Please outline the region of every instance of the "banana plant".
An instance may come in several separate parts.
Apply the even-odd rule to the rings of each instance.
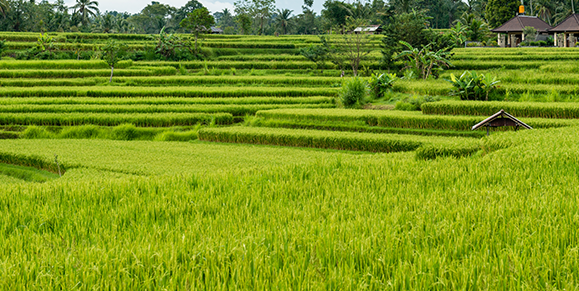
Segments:
[[[404,69],[410,69],[416,72],[422,79],[426,79],[434,73],[443,69],[443,67],[450,67],[452,65],[449,59],[449,53],[442,50],[436,51],[430,51],[430,44],[425,46],[421,49],[415,48],[405,41],[399,41],[399,43],[408,48],[397,55],[395,59],[406,59]]]
[[[455,89],[450,92],[450,95],[459,96],[463,100],[487,100],[490,93],[497,88],[497,85],[500,81],[490,75],[478,74],[474,71],[470,72],[468,71],[464,71],[459,78],[452,74],[450,75],[450,79],[444,79],[451,83]]]

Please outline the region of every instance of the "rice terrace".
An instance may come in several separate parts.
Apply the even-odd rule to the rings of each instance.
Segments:
[[[242,0],[232,3],[236,10],[210,11],[194,0],[180,8],[157,2],[144,3],[137,14],[106,11],[97,1],[46,1],[0,0],[0,290],[579,290],[579,50],[576,46],[579,22],[571,2],[538,3],[502,0],[455,2],[443,0],[399,2],[326,0],[321,11],[309,0],[290,10],[272,0]],[[451,11],[436,7],[454,2]]]

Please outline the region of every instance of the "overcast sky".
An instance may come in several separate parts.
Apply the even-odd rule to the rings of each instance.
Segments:
[[[151,3],[151,1],[139,0],[97,0],[99,4],[99,10],[102,12],[109,11],[113,11],[135,13],[139,12],[146,6]],[[237,0],[198,0],[213,13],[227,8],[233,11],[233,3]],[[302,12],[303,0],[276,0],[276,8],[293,10],[293,14],[296,15]],[[177,8],[184,6],[189,0],[159,0],[160,3],[170,5]],[[319,14],[323,6],[324,0],[314,0],[313,9]],[[77,2],[74,0],[65,0],[65,2],[68,6],[72,6]]]

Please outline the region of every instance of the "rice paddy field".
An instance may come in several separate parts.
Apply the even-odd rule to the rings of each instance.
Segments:
[[[110,69],[100,60],[13,60],[11,56],[34,45],[37,34],[0,33],[8,48],[0,62],[0,286],[7,290],[87,289],[210,290],[579,290],[579,67],[576,49],[546,48],[502,49],[455,49],[451,69],[443,72],[442,77],[472,69],[501,79],[495,102],[460,101],[448,96],[451,85],[443,80],[397,80],[389,97],[365,109],[339,109],[335,99],[342,82],[339,71],[329,63],[323,72],[299,55],[299,49],[317,42],[317,36],[213,36],[205,38],[203,46],[213,54],[209,60],[183,62],[123,61],[117,66],[112,83],[108,83]],[[147,35],[52,34],[60,50],[95,50],[112,36],[138,52],[156,44]],[[471,127],[502,108],[531,126],[532,130],[493,129],[488,137],[485,131],[471,131]],[[424,103],[420,111],[391,110],[400,97],[430,96],[441,101]],[[380,71],[378,48],[363,63],[367,70]]]

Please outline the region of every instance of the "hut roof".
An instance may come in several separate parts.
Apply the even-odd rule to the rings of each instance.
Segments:
[[[547,31],[552,28],[551,26],[542,20],[537,17],[533,16],[518,15],[514,17],[502,25],[490,31],[501,33],[518,32],[523,32],[523,28],[528,26],[533,27],[540,33],[548,32]]]
[[[379,25],[368,25],[370,26],[362,27],[358,27],[353,31],[356,32],[371,32],[373,33],[378,32],[381,30],[381,26]]]
[[[577,14],[572,14],[556,26],[550,29],[549,28],[549,32],[573,32],[579,31],[579,15]]]
[[[210,29],[212,34],[222,34],[223,32],[223,30],[217,27],[213,26],[212,25]]]
[[[520,126],[528,129],[532,129],[532,127],[524,123],[513,116],[509,114],[502,109],[500,111],[496,113],[484,120],[477,124],[473,126],[471,130],[475,130],[482,127],[488,125],[486,124],[490,125],[492,121],[497,120],[495,119],[503,118],[511,120],[515,125],[516,126]]]

